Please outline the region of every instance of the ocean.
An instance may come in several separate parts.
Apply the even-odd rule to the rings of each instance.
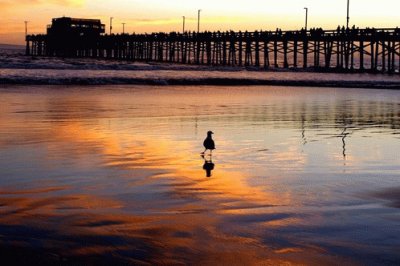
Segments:
[[[252,69],[191,66],[73,59],[29,58],[14,50],[0,53],[0,256],[7,265],[156,265],[160,264],[233,265],[398,265],[400,261],[400,107],[400,75],[319,73],[287,71],[259,71]],[[202,156],[204,138],[209,130],[213,131],[217,149]]]

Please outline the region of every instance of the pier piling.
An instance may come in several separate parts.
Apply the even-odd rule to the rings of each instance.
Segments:
[[[400,29],[361,29],[355,28],[347,29],[338,27],[338,29],[325,31],[321,29],[315,29],[296,31],[282,31],[278,29],[274,31],[238,32],[199,32],[136,34],[123,34],[101,35],[95,38],[82,37],[65,40],[58,40],[46,35],[26,35],[26,55],[31,56],[86,57],[133,61],[149,61],[188,64],[256,67],[266,69],[270,68],[270,56],[272,56],[272,67],[277,68],[304,68],[347,71],[368,71],[388,73],[400,73]]]

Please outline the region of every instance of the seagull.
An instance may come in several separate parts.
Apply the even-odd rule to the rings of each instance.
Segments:
[[[215,144],[213,139],[212,138],[212,134],[215,134],[211,131],[208,131],[207,133],[207,137],[204,141],[203,144],[205,148],[204,152],[200,153],[203,154],[208,150],[210,150],[210,151],[212,155],[212,150],[216,149],[215,148]]]

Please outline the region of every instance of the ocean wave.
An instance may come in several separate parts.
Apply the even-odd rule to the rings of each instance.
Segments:
[[[129,84],[152,85],[227,85],[231,86],[242,85],[298,86],[321,87],[381,88],[400,89],[400,74],[391,75],[385,74],[357,73],[348,74],[342,73],[331,73],[315,72],[315,69],[303,70],[268,70],[253,68],[222,66],[186,65],[178,64],[137,62],[76,58],[67,59],[51,57],[43,57],[37,58],[24,56],[21,50],[8,52],[0,49],[0,85],[12,84],[27,85],[108,85]]]
[[[256,79],[234,78],[199,78],[195,79],[191,78],[140,78],[118,77],[103,77],[90,78],[86,77],[50,78],[43,78],[27,77],[23,78],[17,77],[0,77],[0,84],[31,85],[131,85],[204,85],[227,86],[259,85],[272,86],[287,86],[322,87],[336,87],[359,88],[373,88],[396,89],[400,89],[400,82],[380,81],[350,81],[342,80],[338,81],[330,80],[274,80]]]
[[[71,58],[26,56],[23,50],[9,50],[0,48],[0,69],[24,69],[28,70],[32,69],[55,70],[101,70],[124,71],[151,71],[160,70],[183,71],[214,71],[237,72],[243,71],[258,72],[275,72],[326,73],[341,73],[341,69],[320,67],[318,68],[313,67],[305,68],[276,68],[272,67],[267,69],[251,66],[200,65],[193,63],[194,59],[192,57],[192,63],[185,64],[181,64],[169,62],[144,61],[138,61],[120,60],[100,58]],[[368,65],[365,71],[352,70],[353,73],[368,73]],[[283,65],[283,58],[278,58],[277,65]],[[343,73],[348,73],[350,70],[342,70]],[[382,67],[378,65],[378,70]]]
[[[136,62],[124,60],[85,58],[68,58],[46,57],[39,57],[25,56],[23,51],[10,50],[0,49],[0,69],[33,69],[66,70],[113,70],[142,71],[165,70],[174,70],[178,71],[182,70],[199,71],[209,70],[210,71],[241,71],[245,69],[244,67],[238,67],[216,66],[211,67],[205,65],[183,64],[148,62]]]

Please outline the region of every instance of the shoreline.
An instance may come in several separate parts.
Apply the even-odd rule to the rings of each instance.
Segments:
[[[381,89],[400,90],[400,82],[390,81],[365,81],[343,80],[339,81],[331,80],[277,80],[257,79],[235,78],[200,78],[196,79],[190,78],[187,79],[183,78],[127,78],[120,77],[114,78],[82,78],[78,77],[50,79],[42,78],[24,78],[22,79],[17,77],[6,78],[0,77],[0,86],[15,85],[67,85],[79,85],[83,86],[94,85],[100,86],[111,85],[122,85],[177,86],[252,86],[262,86],[307,87],[354,88],[377,89]]]

